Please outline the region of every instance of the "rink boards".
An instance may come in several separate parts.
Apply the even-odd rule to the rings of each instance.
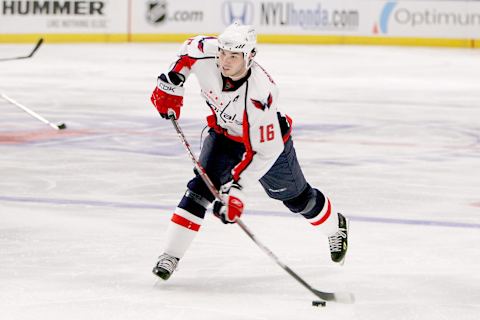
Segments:
[[[216,35],[234,21],[256,25],[260,42],[270,43],[393,45],[421,46],[480,47],[480,1],[475,0],[453,1],[448,0],[426,1],[377,0],[269,1],[218,0],[200,1],[191,0],[177,1],[156,0],[42,1],[9,1],[0,1],[0,42],[9,43],[34,42],[41,36],[48,42],[179,42],[194,34]]]

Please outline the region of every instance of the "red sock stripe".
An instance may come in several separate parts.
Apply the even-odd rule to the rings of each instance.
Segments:
[[[327,220],[331,213],[331,204],[329,198],[328,201],[328,206],[327,211],[321,219],[315,222],[311,223],[312,225],[316,226],[321,224]]]
[[[171,220],[173,222],[188,229],[195,231],[198,231],[200,227],[200,225],[193,222],[181,216],[174,213]]]

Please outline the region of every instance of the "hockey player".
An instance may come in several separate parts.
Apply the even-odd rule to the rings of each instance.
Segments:
[[[159,76],[157,84],[150,99],[163,118],[168,119],[170,115],[179,119],[183,102],[184,83],[192,72],[196,74],[201,88],[201,93],[212,113],[206,120],[210,128],[201,150],[199,161],[222,196],[224,205],[216,200],[198,174],[188,182],[186,192],[175,210],[169,223],[164,252],[153,269],[153,273],[164,280],[168,279],[187,250],[201,227],[208,206],[213,202],[213,213],[225,223],[234,223],[242,214],[246,205],[244,190],[259,181],[270,198],[282,201],[291,212],[302,215],[312,225],[328,237],[332,261],[343,263],[347,249],[347,219],[341,214],[335,212],[329,198],[307,183],[297,159],[291,136],[292,120],[278,110],[278,88],[270,75],[254,60],[256,53],[256,33],[253,27],[233,23],[218,38],[199,36],[187,40],[182,46],[178,57],[169,70]]]

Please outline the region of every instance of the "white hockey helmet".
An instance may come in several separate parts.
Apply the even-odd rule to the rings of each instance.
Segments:
[[[218,37],[218,43],[219,49],[227,50],[234,52],[239,52],[243,53],[244,58],[247,68],[249,68],[253,62],[253,58],[256,53],[256,45],[257,41],[256,32],[253,26],[247,25],[242,25],[237,22],[235,22],[227,27]]]

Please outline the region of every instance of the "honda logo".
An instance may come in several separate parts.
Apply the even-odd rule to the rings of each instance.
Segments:
[[[244,25],[248,24],[252,24],[253,20],[253,15],[254,7],[252,2],[248,1],[238,1],[234,0],[232,1],[225,1],[222,6],[223,17],[223,21],[225,25],[229,25],[236,21]]]

